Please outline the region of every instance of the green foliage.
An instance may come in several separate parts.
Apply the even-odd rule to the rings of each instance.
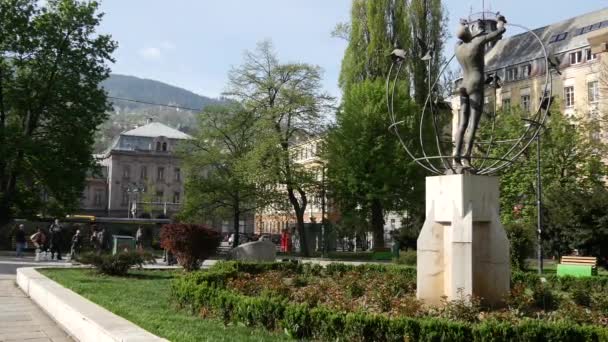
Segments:
[[[128,252],[121,252],[114,255],[110,254],[105,254],[87,253],[82,255],[77,258],[78,261],[84,264],[89,264],[93,266],[98,273],[113,276],[125,276],[131,268],[135,266],[141,268],[146,263],[154,262],[154,256],[148,253],[143,253],[132,251]]]
[[[409,265],[410,266],[415,266],[417,262],[417,251],[413,250],[409,250],[407,251],[401,251],[398,258],[395,260],[397,264]]]
[[[256,114],[235,103],[207,107],[199,117],[198,130],[194,138],[182,145],[181,155],[187,172],[185,204],[180,215],[181,219],[190,222],[199,222],[211,219],[218,221],[232,219],[235,230],[235,246],[239,244],[239,223],[243,215],[272,201],[276,193],[270,185],[250,176],[248,159],[254,148],[256,139],[259,134],[256,124]]]
[[[308,168],[295,161],[293,147],[320,133],[323,123],[323,114],[332,109],[333,98],[321,90],[321,69],[317,66],[301,63],[280,63],[270,41],[260,43],[255,51],[246,53],[244,63],[230,72],[228,89],[226,95],[240,103],[246,111],[251,111],[255,117],[257,131],[255,139],[256,143],[248,159],[248,178],[255,184],[272,184],[283,187],[280,192],[288,200],[296,220],[296,226],[303,255],[307,256],[310,252],[304,229],[304,217],[311,192],[317,192],[320,187],[317,176],[322,166],[315,168]]]
[[[63,214],[77,206],[81,197],[86,175],[96,164],[92,155],[95,129],[105,120],[108,107],[105,91],[98,86],[109,74],[108,62],[113,62],[111,55],[117,45],[109,36],[97,33],[102,16],[98,11],[98,3],[94,1],[52,0],[42,2],[34,0],[8,0],[0,2],[0,64],[0,115],[0,226],[16,215],[26,217],[38,214],[57,215]]]
[[[523,222],[509,222],[504,227],[506,231],[510,246],[510,253],[511,267],[515,270],[525,270],[526,266],[526,259],[530,256],[534,249],[534,229],[530,226]]]
[[[593,138],[593,122],[572,117],[567,117],[556,108],[552,108],[551,115],[546,124],[546,129],[541,132],[541,164],[543,207],[543,237],[545,255],[559,256],[570,253],[574,249],[579,249],[583,255],[596,256],[602,263],[608,256],[608,251],[600,247],[608,243],[608,231],[604,223],[608,221],[608,192],[603,181],[607,170],[601,159],[606,150],[606,145],[599,140]],[[537,217],[536,198],[537,158],[534,140],[529,148],[501,177],[501,221],[507,225],[512,221],[521,226],[535,226]],[[529,113],[516,108],[508,112],[497,113],[494,135],[495,140],[502,141],[519,136],[527,130],[522,120],[531,118]],[[498,144],[489,154],[493,157],[502,157],[511,144]],[[481,140],[488,140],[492,125],[482,122],[480,126]]]
[[[239,323],[251,326],[261,326],[271,329],[281,328],[290,338],[297,339],[363,341],[508,341],[516,340],[587,341],[603,341],[608,339],[608,330],[598,326],[580,325],[558,320],[553,322],[526,319],[516,322],[492,319],[473,324],[461,321],[462,317],[467,317],[470,322],[476,322],[480,314],[478,306],[462,302],[452,304],[445,312],[445,317],[453,319],[424,317],[420,318],[391,317],[363,312],[347,312],[332,310],[322,306],[310,307],[306,305],[287,302],[278,298],[258,297],[251,297],[235,293],[224,288],[227,279],[234,276],[237,269],[256,271],[286,268],[302,271],[307,266],[272,264],[257,265],[233,263],[225,263],[206,272],[195,272],[184,276],[174,281],[172,287],[172,297],[177,304],[196,313],[204,311],[208,315],[223,319],[227,323]],[[325,271],[329,273],[343,272],[354,267],[341,264],[333,264]],[[358,271],[371,272],[381,272],[389,269],[375,265],[369,265]],[[529,277],[518,274],[515,278],[533,281],[534,277]],[[223,282],[218,280],[224,276]]]
[[[443,11],[441,1],[405,1],[383,0],[373,1],[353,0],[350,24],[339,23],[333,35],[347,39],[349,43],[343,58],[340,76],[340,85],[343,91],[342,105],[337,115],[337,123],[327,137],[327,157],[329,168],[329,179],[334,196],[345,219],[339,225],[343,236],[348,236],[348,230],[359,234],[362,230],[374,232],[374,248],[384,248],[384,214],[388,211],[407,211],[410,217],[423,216],[423,173],[407,155],[396,137],[387,129],[390,123],[386,101],[386,79],[392,60],[387,57],[396,46],[403,49],[407,55],[401,75],[394,85],[397,92],[394,102],[400,132],[405,143],[411,148],[419,133],[417,118],[429,91],[429,75],[435,81],[442,58],[443,38],[445,33]],[[432,45],[434,50],[430,67],[421,59]]]

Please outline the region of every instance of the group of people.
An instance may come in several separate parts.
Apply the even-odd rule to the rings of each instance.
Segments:
[[[37,253],[45,252],[50,252],[52,260],[62,260],[62,252],[64,245],[64,227],[57,218],[46,230],[40,227],[36,227],[36,232],[29,237],[35,248]],[[94,225],[91,228],[91,233],[89,242],[94,251],[99,254],[109,249],[110,242],[109,236],[104,227],[98,227]],[[15,233],[16,251],[16,257],[23,257],[23,252],[27,247],[28,240],[24,228],[24,224],[18,225]],[[77,229],[71,238],[70,249],[70,259],[75,258],[80,252],[83,246],[83,236],[80,229]],[[142,226],[139,226],[135,236],[136,247],[138,251],[143,251],[144,247],[144,231]]]
[[[48,233],[42,227],[36,227],[36,232],[30,236],[30,240],[34,245],[38,251],[50,251],[52,259],[62,260],[61,254],[63,239],[63,227],[57,219],[49,226]],[[23,252],[27,247],[27,241],[24,229],[24,225],[20,223],[15,234],[16,250],[16,257],[23,257]],[[79,234],[78,230],[76,234]]]

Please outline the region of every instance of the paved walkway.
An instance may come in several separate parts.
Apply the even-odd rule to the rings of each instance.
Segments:
[[[51,319],[16,286],[14,274],[0,274],[0,342],[15,342],[19,341],[30,342],[74,342],[71,338]],[[24,267],[23,265],[17,264],[12,260],[5,258],[3,266],[10,266],[11,271],[17,267]]]

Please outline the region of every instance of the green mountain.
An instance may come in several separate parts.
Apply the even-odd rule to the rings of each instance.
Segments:
[[[221,103],[220,99],[214,99],[196,94],[190,91],[158,81],[119,74],[113,74],[101,84],[107,92],[113,109],[107,121],[99,127],[96,138],[95,151],[100,152],[108,148],[112,142],[121,132],[132,129],[138,126],[145,124],[148,119],[163,123],[187,133],[191,133],[196,126],[196,115],[207,105]],[[167,107],[163,105],[177,106],[182,108]],[[116,98],[128,99],[133,101],[120,100]],[[195,109],[197,110],[189,110],[184,108]]]
[[[218,100],[196,94],[190,91],[158,81],[131,76],[116,74],[112,74],[109,78],[102,83],[102,87],[106,89],[109,96],[134,100],[145,102],[172,105],[195,109],[201,109],[210,104],[217,103]],[[110,99],[114,105],[122,110],[137,109],[153,107],[158,107],[146,104],[128,101],[123,101],[114,99]]]

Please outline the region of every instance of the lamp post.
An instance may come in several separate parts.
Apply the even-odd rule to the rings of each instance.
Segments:
[[[326,246],[325,225],[325,207],[326,203],[325,198],[326,194],[325,181],[325,165],[326,164],[322,163],[321,178],[322,178],[321,201],[321,218],[322,252],[323,259],[326,255]]]
[[[538,271],[539,275],[543,275],[543,261],[542,238],[543,227],[542,214],[542,188],[541,165],[541,147],[540,132],[539,130],[535,136],[537,153],[536,164],[536,195],[537,217],[537,251]],[[540,128],[545,129],[546,127],[539,122],[527,119],[521,119],[527,122],[525,125],[529,127],[534,126],[540,126]]]
[[[138,194],[145,191],[144,187],[133,183],[133,184],[128,185],[127,190],[129,201],[127,216],[128,217],[135,218],[136,214],[136,205],[138,197]]]

